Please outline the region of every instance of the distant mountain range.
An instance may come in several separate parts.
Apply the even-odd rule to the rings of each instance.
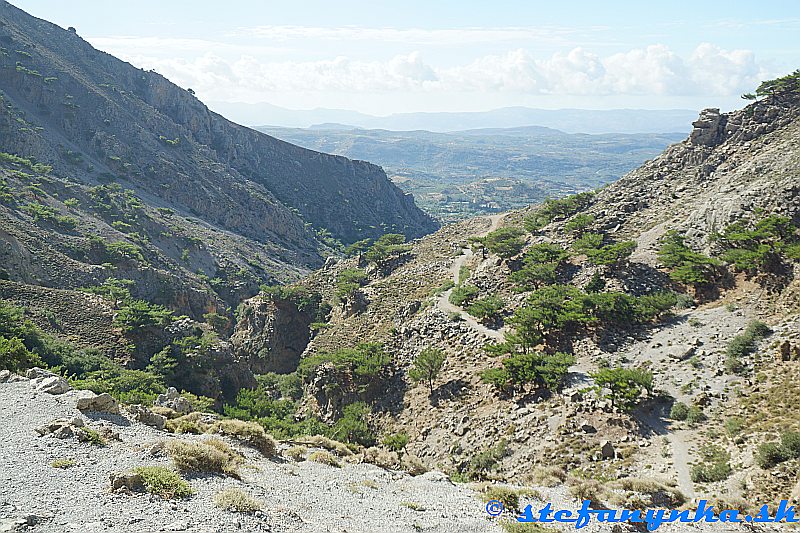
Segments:
[[[697,117],[697,110],[678,109],[668,110],[624,109],[600,110],[568,109],[551,110],[522,107],[509,107],[481,112],[402,113],[385,116],[372,116],[354,111],[334,109],[291,110],[265,103],[254,104],[225,102],[213,102],[209,104],[212,109],[238,123],[250,126],[274,126],[300,128],[313,127],[317,129],[333,124],[335,129],[351,127],[400,131],[415,130],[425,130],[433,132],[447,132],[491,128],[512,128],[528,126],[538,126],[560,130],[567,133],[656,133],[673,132],[688,133],[691,122]]]

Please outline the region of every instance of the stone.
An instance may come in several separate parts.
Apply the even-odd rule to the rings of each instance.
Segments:
[[[596,427],[591,424],[588,420],[583,420],[579,425],[580,429],[585,433],[596,433],[597,431]]]
[[[444,482],[451,483],[450,479],[448,475],[442,472],[436,471],[430,471],[422,474],[417,478],[424,480],[439,483]]]
[[[192,412],[193,408],[190,402],[185,398],[180,395],[175,387],[169,387],[166,393],[158,395],[158,396],[154,402],[154,406],[159,406],[171,409],[181,414],[187,414]]]
[[[34,367],[26,371],[26,378],[33,380],[37,379],[58,376],[50,371],[43,369],[39,367]]]
[[[130,472],[123,472],[110,473],[110,478],[111,492],[144,492],[145,489],[142,477],[138,474]]]
[[[9,370],[3,370],[1,371],[0,372],[0,383],[4,383],[8,382],[12,374]]]
[[[72,389],[67,380],[59,376],[43,377],[36,385],[36,390],[55,395],[66,393]]]
[[[613,445],[609,441],[605,440],[600,443],[600,456],[603,460],[612,459],[616,458],[616,451]]]
[[[102,413],[116,414],[116,415],[120,414],[120,410],[118,402],[108,393],[104,393],[92,397],[78,398],[76,406],[79,411],[86,411]]]
[[[164,429],[166,422],[166,417],[153,413],[150,409],[138,404],[130,406],[127,408],[133,419],[146,425],[148,425],[160,430]]]

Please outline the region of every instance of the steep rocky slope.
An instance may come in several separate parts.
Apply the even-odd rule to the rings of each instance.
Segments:
[[[557,465],[577,478],[624,481],[644,477],[675,485],[685,498],[714,497],[740,507],[749,493],[759,494],[759,503],[797,496],[797,461],[780,458],[775,472],[760,459],[761,446],[800,426],[786,389],[796,372],[798,294],[797,229],[800,222],[800,105],[796,97],[767,98],[730,114],[704,110],[690,137],[617,182],[591,195],[574,200],[576,207],[561,212],[549,205],[507,214],[499,220],[476,219],[449,226],[416,242],[412,250],[376,266],[361,256],[325,266],[302,283],[336,304],[327,325],[310,336],[300,361],[327,361],[306,378],[305,409],[328,420],[336,420],[349,402],[365,401],[372,407],[372,421],[382,435],[408,434],[407,450],[455,476],[469,475],[477,458],[496,452],[494,464],[482,476],[540,484],[542,467]],[[573,329],[546,332],[543,349],[566,351],[575,357],[559,391],[551,394],[531,385],[498,390],[481,379],[482,372],[502,365],[484,349],[518,330],[514,312],[529,307],[537,286],[521,287],[514,274],[525,268],[525,253],[543,242],[565,249],[571,256],[557,265],[551,282],[576,288],[575,299],[618,297],[637,305],[666,291],[674,291],[671,313],[657,312],[641,322],[613,319],[622,309]],[[653,373],[654,389],[631,412],[607,401],[608,389],[595,389],[594,373],[603,368],[641,368]],[[336,350],[361,342],[380,342],[392,359],[374,379],[382,384],[378,388],[339,368]],[[674,230],[709,280],[688,282],[659,252]],[[413,359],[426,347],[441,348],[448,357],[432,391],[410,380]],[[497,223],[502,228],[515,228],[524,247],[502,257],[480,248],[473,254],[468,243],[484,237]],[[464,310],[469,303],[487,295],[500,297],[503,306],[480,324]],[[454,282],[476,288],[465,304],[454,306],[441,296],[451,294]],[[339,281],[354,269],[362,269],[368,279],[344,297]],[[757,233],[765,239],[749,265],[737,243]],[[785,228],[785,243],[769,244],[762,221]],[[671,417],[670,408],[679,403],[693,408],[689,423]],[[758,328],[766,329],[743,350],[734,347]],[[618,246],[628,250],[612,261],[599,256]],[[586,234],[598,234],[603,241],[587,246]],[[725,475],[705,475],[713,465]],[[597,499],[615,498],[598,490]]]
[[[5,248],[2,268],[15,280],[71,289],[88,283],[87,278],[104,277],[93,268],[76,263],[69,251],[81,235],[96,235],[106,240],[143,242],[150,263],[158,272],[140,272],[139,286],[163,284],[208,289],[197,274],[229,281],[219,294],[230,306],[238,303],[240,285],[267,282],[295,279],[306,269],[320,265],[330,238],[347,243],[393,230],[414,238],[435,229],[436,225],[374,165],[306,150],[232,123],[209,111],[190,91],[179,88],[155,72],[145,72],[93,48],[74,33],[30,16],[4,1],[0,5],[0,69],[2,73],[0,117],[0,151],[43,164],[36,169],[4,164],[4,180],[13,191],[28,191],[26,201],[65,212],[63,201],[76,197],[74,226],[66,235],[57,226],[34,225],[6,200],[2,209]],[[128,198],[122,206],[97,197],[120,191]],[[195,315],[199,307],[213,308],[208,298],[182,308]],[[173,298],[173,307],[180,307],[180,298]]]

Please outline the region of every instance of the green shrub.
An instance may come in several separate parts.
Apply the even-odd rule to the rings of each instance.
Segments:
[[[564,225],[564,229],[569,232],[576,233],[581,233],[592,224],[595,222],[595,217],[591,215],[581,213],[573,216],[571,220]]]
[[[671,270],[670,276],[673,281],[687,285],[698,287],[711,283],[715,276],[715,268],[719,262],[702,254],[695,252],[685,244],[684,237],[672,229],[661,238],[658,254],[660,261]]]
[[[532,232],[538,231],[550,222],[567,218],[585,209],[591,205],[594,200],[595,192],[583,192],[560,199],[548,199],[532,214],[524,218],[524,226],[527,231]]]
[[[669,418],[677,421],[683,421],[687,419],[689,412],[689,406],[681,402],[675,402],[670,409]]]
[[[372,263],[380,264],[386,261],[389,257],[398,255],[409,251],[412,249],[411,245],[405,244],[405,236],[401,234],[384,234],[375,241],[363,255],[366,260]]]
[[[402,451],[409,442],[409,437],[407,433],[402,432],[388,435],[382,440],[382,445],[393,451],[398,452]]]
[[[711,445],[707,445],[700,448],[700,463],[693,466],[690,473],[692,481],[696,483],[701,482],[717,482],[722,481],[728,478],[732,471],[730,464],[730,454],[719,446]]]
[[[374,432],[368,423],[368,417],[370,413],[370,408],[365,402],[355,402],[346,406],[343,410],[343,414],[341,418],[335,422],[330,432],[331,437],[337,440],[358,444],[368,447],[376,445],[376,437]]]
[[[788,459],[795,459],[800,458],[800,432],[785,432],[781,434],[781,446],[785,453]]]
[[[348,298],[366,282],[367,276],[363,270],[350,268],[342,270],[337,276],[335,296],[340,299]]]
[[[471,479],[485,479],[487,475],[497,470],[502,460],[508,453],[508,448],[507,443],[503,438],[495,445],[485,449],[473,457],[469,462],[467,466],[466,475]]]
[[[475,300],[464,309],[471,315],[481,319],[487,319],[496,316],[503,308],[505,304],[502,298],[494,295],[489,295]]]
[[[454,305],[461,306],[466,302],[474,298],[480,291],[475,285],[461,285],[454,288],[449,297],[449,302]]]
[[[121,307],[114,319],[114,324],[126,331],[131,331],[150,326],[159,327],[164,326],[172,322],[173,318],[173,313],[162,306],[154,304],[141,300],[132,300]]]
[[[194,491],[189,483],[176,472],[169,468],[161,466],[144,466],[133,469],[135,473],[141,476],[145,488],[149,493],[157,495],[167,499],[186,498],[194,494]]]
[[[98,446],[105,446],[107,443],[106,439],[97,431],[85,426],[77,427],[78,431],[78,440],[82,442],[87,442],[93,445]]]
[[[755,461],[758,466],[763,469],[768,469],[772,468],[778,464],[783,462],[788,459],[786,452],[779,444],[772,442],[759,445],[755,454]]]
[[[305,460],[308,449],[304,446],[300,445],[296,445],[286,450],[285,455],[291,459],[296,462],[300,462]]]
[[[253,513],[262,509],[263,505],[260,501],[256,500],[242,490],[234,488],[229,488],[216,493],[214,497],[214,502],[216,506],[222,509],[242,513]]]
[[[233,419],[221,420],[214,425],[212,430],[216,433],[227,436],[236,440],[259,451],[266,457],[273,457],[278,454],[277,443],[271,436],[267,434],[262,426],[257,423]]]
[[[700,423],[706,420],[707,418],[703,411],[701,407],[697,406],[691,406],[687,413],[686,421],[692,424]]]
[[[66,458],[60,458],[55,460],[50,464],[54,468],[63,469],[67,469],[73,467],[77,464],[74,459]]]
[[[434,383],[440,372],[446,359],[446,355],[441,349],[433,348],[425,348],[414,359],[413,367],[409,370],[408,375],[411,380],[415,382],[425,381],[428,383],[431,394],[433,393]]]
[[[609,368],[603,368],[588,375],[593,379],[598,390],[606,389],[610,391],[605,397],[610,399],[613,405],[625,411],[631,411],[640,402],[643,392],[651,393],[653,388],[653,373],[643,369]]]
[[[726,431],[729,436],[733,437],[740,433],[743,429],[745,425],[744,419],[740,417],[735,416],[725,420],[724,425]]]
[[[735,270],[745,272],[751,275],[761,272],[776,271],[785,256],[791,259],[800,238],[797,233],[797,227],[788,216],[771,215],[757,221],[742,221],[733,223],[726,227],[722,234],[715,236],[724,249],[721,255],[722,259],[731,264]]]
[[[482,497],[485,503],[493,500],[501,502],[504,510],[517,511],[519,507],[519,495],[518,491],[507,487],[497,486],[490,486],[483,492]]]
[[[298,368],[299,375],[304,378],[309,377],[321,364],[330,363],[341,369],[350,369],[356,377],[368,380],[373,379],[390,363],[390,356],[385,352],[382,343],[362,343],[353,348],[342,348],[332,352],[324,352],[303,358],[300,362]]]
[[[521,229],[510,227],[505,227],[492,231],[480,240],[489,251],[505,259],[512,257],[520,253],[525,244],[524,233]]]
[[[0,336],[0,369],[5,369],[14,372],[18,372],[36,366],[44,366],[44,364],[38,355],[29,351],[21,339],[14,337],[8,339],[4,337]]]

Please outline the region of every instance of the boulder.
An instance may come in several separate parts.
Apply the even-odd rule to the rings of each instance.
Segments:
[[[128,472],[120,473],[119,472],[110,474],[110,487],[112,492],[126,492],[130,493],[135,492],[144,492],[145,488],[142,478],[139,474]]]
[[[609,441],[605,440],[600,443],[600,455],[603,460],[610,459],[614,459],[616,456],[616,452],[614,446]]]
[[[52,376],[37,379],[35,384],[36,390],[55,395],[63,394],[73,389],[65,378],[58,376]]]
[[[189,401],[178,393],[177,389],[170,386],[166,393],[158,395],[157,399],[154,402],[154,406],[166,407],[180,414],[187,414],[193,412],[193,407]]]
[[[92,397],[78,398],[76,406],[78,410],[102,413],[116,414],[116,415],[120,414],[120,410],[118,402],[108,393],[104,393]]]
[[[139,422],[157,428],[155,429],[163,430],[166,423],[166,417],[154,413],[149,409],[142,405],[136,404],[128,407],[127,409],[133,419]]]

